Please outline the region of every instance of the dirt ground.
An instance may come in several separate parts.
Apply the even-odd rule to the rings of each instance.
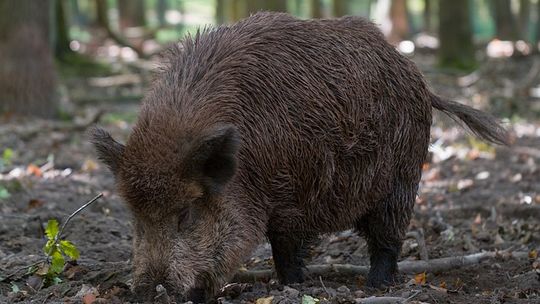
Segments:
[[[523,114],[513,118],[509,124],[515,140],[512,147],[490,147],[474,139],[446,119],[438,119],[433,128],[430,160],[426,163],[410,231],[424,231],[425,247],[413,237],[407,239],[403,247],[401,261],[419,261],[425,248],[430,259],[468,255],[485,251],[501,253],[477,264],[442,271],[404,274],[402,283],[383,290],[371,290],[364,286],[365,276],[330,273],[320,276],[309,276],[306,283],[284,287],[273,280],[229,285],[215,300],[222,303],[364,303],[372,296],[397,298],[387,303],[540,303],[540,261],[536,253],[540,248],[540,119],[531,109],[538,108],[538,100],[516,96],[517,90],[506,93],[506,78],[514,80],[527,73],[530,62],[503,63],[481,69],[483,77],[472,84],[458,85],[464,78],[428,70],[431,65],[428,57],[421,65],[434,89],[441,94],[481,106],[489,103],[497,115],[508,116],[508,100],[514,101],[512,110]],[[13,120],[0,123],[0,151],[10,148],[15,154],[0,167],[0,192],[5,189],[0,199],[0,303],[131,303],[137,301],[130,291],[131,225],[128,211],[115,191],[113,177],[98,161],[85,136],[85,124],[99,110],[104,111],[98,123],[120,139],[125,139],[136,116],[137,106],[135,102],[107,103],[80,102],[72,104],[73,119],[67,121]],[[65,238],[74,242],[82,254],[79,259],[66,265],[61,283],[44,288],[39,279],[26,272],[27,267],[43,259],[44,225],[51,217],[63,222],[64,218],[99,192],[105,196],[72,219],[65,231]],[[352,230],[323,236],[319,244],[311,250],[307,265],[336,264],[369,265],[365,242]],[[100,92],[114,96],[139,94],[144,83],[126,81],[116,88],[92,88],[91,79],[65,82],[75,96],[82,86],[97,96],[89,99],[100,99]],[[262,244],[242,266],[247,269],[270,269],[272,264],[270,245]],[[511,257],[509,252],[529,254],[524,256]]]

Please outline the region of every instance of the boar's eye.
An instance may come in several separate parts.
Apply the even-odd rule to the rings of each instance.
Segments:
[[[190,226],[192,221],[192,215],[191,208],[187,207],[189,208],[184,208],[179,211],[178,216],[178,231],[180,231],[184,230]]]

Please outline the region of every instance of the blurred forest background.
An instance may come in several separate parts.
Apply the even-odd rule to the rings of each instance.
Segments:
[[[284,11],[302,18],[329,18],[351,15],[367,17],[378,24],[390,43],[417,64],[435,93],[492,113],[503,120],[512,135],[512,147],[494,147],[479,141],[443,115],[435,113],[429,156],[423,167],[423,175],[408,236],[401,251],[401,261],[414,264],[433,260],[472,258],[473,263],[462,268],[453,266],[443,271],[407,272],[405,282],[382,292],[364,289],[362,276],[332,275],[314,278],[304,284],[280,289],[270,281],[227,286],[238,289],[219,303],[299,303],[302,295],[310,295],[322,303],[361,303],[371,295],[398,297],[402,303],[540,303],[540,90],[540,0],[0,0],[0,303],[24,302],[85,303],[119,303],[138,302],[130,292],[132,233],[130,214],[115,189],[113,176],[97,159],[85,133],[88,127],[97,123],[124,143],[136,119],[138,107],[159,63],[161,51],[201,27],[232,23],[260,10]],[[325,235],[309,253],[308,264],[369,265],[366,242],[353,231]],[[98,193],[104,193],[100,200],[73,218],[64,235],[81,251],[77,262],[60,263],[54,280],[47,276],[48,267],[43,255],[48,220],[64,218]],[[249,270],[272,269],[271,247],[263,243],[241,267]]]
[[[130,76],[135,71],[152,69],[146,64],[167,45],[173,43],[202,26],[234,22],[260,10],[283,11],[304,18],[326,18],[354,15],[366,17],[378,24],[391,42],[404,54],[429,53],[436,55],[435,66],[451,71],[473,71],[490,58],[536,56],[540,39],[540,6],[537,0],[458,0],[448,1],[424,0],[163,0],[2,0],[0,5],[0,112],[4,118],[16,114],[28,114],[49,117],[70,114],[66,104],[57,104],[67,100],[86,101],[111,99],[138,99],[142,92],[124,92],[107,96],[93,96],[86,91],[78,92],[65,78],[124,74],[126,76],[106,79],[90,79],[90,87],[105,87],[126,84],[140,80]],[[535,81],[536,65],[526,84],[520,85],[520,92],[535,96],[539,94]]]

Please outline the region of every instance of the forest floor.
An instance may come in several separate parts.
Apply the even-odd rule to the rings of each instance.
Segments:
[[[486,63],[480,70],[480,79],[473,74],[461,78],[431,70],[429,59],[419,61],[430,83],[438,93],[463,101],[471,101],[474,106],[490,105],[496,115],[507,116],[509,111],[515,114],[509,124],[514,140],[512,147],[490,147],[474,139],[446,119],[439,117],[433,127],[430,160],[426,163],[410,231],[423,231],[424,238],[406,238],[400,260],[417,265],[426,253],[431,262],[446,257],[459,257],[488,251],[494,254],[473,264],[444,270],[428,267],[426,272],[413,270],[401,276],[404,282],[380,291],[364,287],[365,273],[361,271],[357,274],[327,272],[309,276],[305,283],[284,287],[271,280],[229,285],[217,300],[222,303],[376,303],[373,297],[396,297],[384,303],[540,303],[540,261],[537,253],[540,248],[540,121],[538,113],[538,99],[517,96],[521,93],[520,80],[530,74],[533,58]],[[81,97],[71,107],[72,119],[62,121],[13,119],[0,124],[0,153],[8,149],[0,163],[0,303],[116,303],[137,302],[129,290],[132,233],[129,213],[114,188],[113,176],[99,162],[85,135],[85,128],[100,110],[99,124],[112,133],[115,138],[125,141],[136,116],[137,104],[128,97],[139,95],[145,85],[135,74],[131,77],[121,76],[100,82],[98,78],[65,81],[70,95]],[[73,218],[63,234],[76,245],[82,254],[77,261],[67,264],[58,284],[45,288],[38,276],[27,273],[28,266],[43,260],[44,226],[51,217],[62,222],[69,214],[98,193],[105,194],[102,198]],[[320,243],[311,249],[307,265],[369,265],[366,244],[353,230],[321,237]],[[242,266],[247,270],[272,268],[271,250],[268,244],[262,244]],[[113,100],[124,100],[116,103],[92,101],[104,99],[99,92]],[[118,80],[116,88],[99,85]]]

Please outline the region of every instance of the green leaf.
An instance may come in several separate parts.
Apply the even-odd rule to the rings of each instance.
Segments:
[[[44,252],[48,257],[51,253],[52,255],[51,248],[54,243],[54,239],[49,239],[46,243],[44,247],[43,248]]]
[[[45,231],[46,234],[49,240],[51,240],[55,238],[59,231],[59,228],[57,220],[53,219],[50,219],[47,224]]]
[[[57,250],[53,250],[52,254],[51,255],[51,265],[49,269],[49,273],[52,274],[60,274],[63,270],[65,260],[62,254]]]
[[[61,240],[59,244],[60,244],[60,250],[65,254],[72,259],[78,259],[80,255],[79,251],[73,243],[67,240]]]
[[[319,299],[313,297],[308,295],[303,295],[302,300],[302,304],[315,304],[319,302]]]
[[[13,293],[18,293],[20,290],[20,288],[13,282],[11,282],[11,288]]]
[[[52,285],[57,285],[61,283],[62,283],[62,279],[60,279],[60,278],[56,276],[51,279],[52,283]]]
[[[5,164],[10,164],[14,154],[13,150],[9,148],[5,148],[3,152],[2,159]]]
[[[6,199],[10,197],[10,193],[9,192],[5,187],[1,186],[0,187],[0,199]]]

